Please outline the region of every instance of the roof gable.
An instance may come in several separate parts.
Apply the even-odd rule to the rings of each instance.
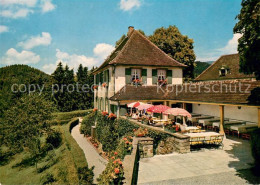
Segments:
[[[199,75],[195,80],[199,81],[216,80],[238,79],[250,78],[254,78],[254,75],[248,75],[239,72],[239,54],[232,54],[228,55],[224,55],[222,56],[218,59],[210,66]],[[222,76],[219,74],[219,70],[222,69],[227,69],[228,71],[226,75]]]
[[[133,30],[131,34],[124,39],[121,43],[110,55],[97,70],[97,71],[102,69],[103,68],[108,65],[114,64],[123,65],[136,65],[145,66],[176,67],[185,67],[187,66],[173,59],[165,53],[149,40],[138,31],[137,30]]]

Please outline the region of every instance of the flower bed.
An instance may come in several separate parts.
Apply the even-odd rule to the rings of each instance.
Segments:
[[[109,161],[106,167],[106,168],[99,177],[98,180],[99,184],[123,184],[124,174],[123,165],[122,160],[124,159],[125,155],[131,154],[132,146],[132,137],[128,136],[120,140],[120,142],[115,151],[116,152],[111,153],[109,159]]]

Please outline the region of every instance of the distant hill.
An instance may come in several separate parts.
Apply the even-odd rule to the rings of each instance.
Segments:
[[[199,75],[213,63],[215,61],[204,62],[196,61],[195,63],[194,74],[194,78],[195,78]]]
[[[11,89],[12,85],[15,84],[25,84],[28,88],[29,84],[37,84],[41,85],[45,84],[50,81],[50,75],[47,74],[39,70],[26,65],[10,65],[12,66],[8,66],[0,68],[0,115],[2,115],[2,112],[10,107],[18,99],[24,94],[22,93],[13,93]],[[21,90],[25,90],[23,86]]]

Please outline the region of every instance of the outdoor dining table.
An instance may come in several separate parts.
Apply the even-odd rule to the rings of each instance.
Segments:
[[[193,113],[191,113],[192,118],[193,117],[197,117],[202,115],[201,114]]]
[[[200,119],[199,122],[201,125],[202,123],[204,127],[208,125],[213,125],[214,122],[220,121],[220,118],[210,118],[208,119]],[[225,119],[225,121],[228,121],[228,119]]]
[[[230,130],[235,131],[237,131],[238,134],[240,134],[240,132],[246,132],[247,129],[251,129],[258,128],[258,125],[256,124],[251,124],[245,125],[247,124],[244,124],[240,125],[232,125],[230,126]]]
[[[169,121],[165,119],[153,119],[154,122],[159,123],[163,123]]]
[[[195,122],[201,119],[207,119],[214,118],[214,116],[200,116],[198,117],[192,117],[190,120],[193,122]]]
[[[189,126],[184,128],[189,131],[194,130],[199,130],[199,128],[194,126]]]
[[[246,123],[242,121],[226,121],[228,122],[224,122],[225,127],[227,127],[229,125],[240,125]],[[212,126],[214,127],[218,127],[219,129],[220,122],[213,122]]]
[[[209,140],[210,138],[210,137],[214,136],[218,136],[222,135],[216,132],[201,132],[199,133],[185,133],[185,135],[190,136],[192,138],[199,138],[197,137],[201,138],[205,138],[205,140]]]

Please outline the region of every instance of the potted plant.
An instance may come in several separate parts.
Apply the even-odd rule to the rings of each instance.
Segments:
[[[102,85],[102,87],[107,87],[107,83],[105,81]]]

